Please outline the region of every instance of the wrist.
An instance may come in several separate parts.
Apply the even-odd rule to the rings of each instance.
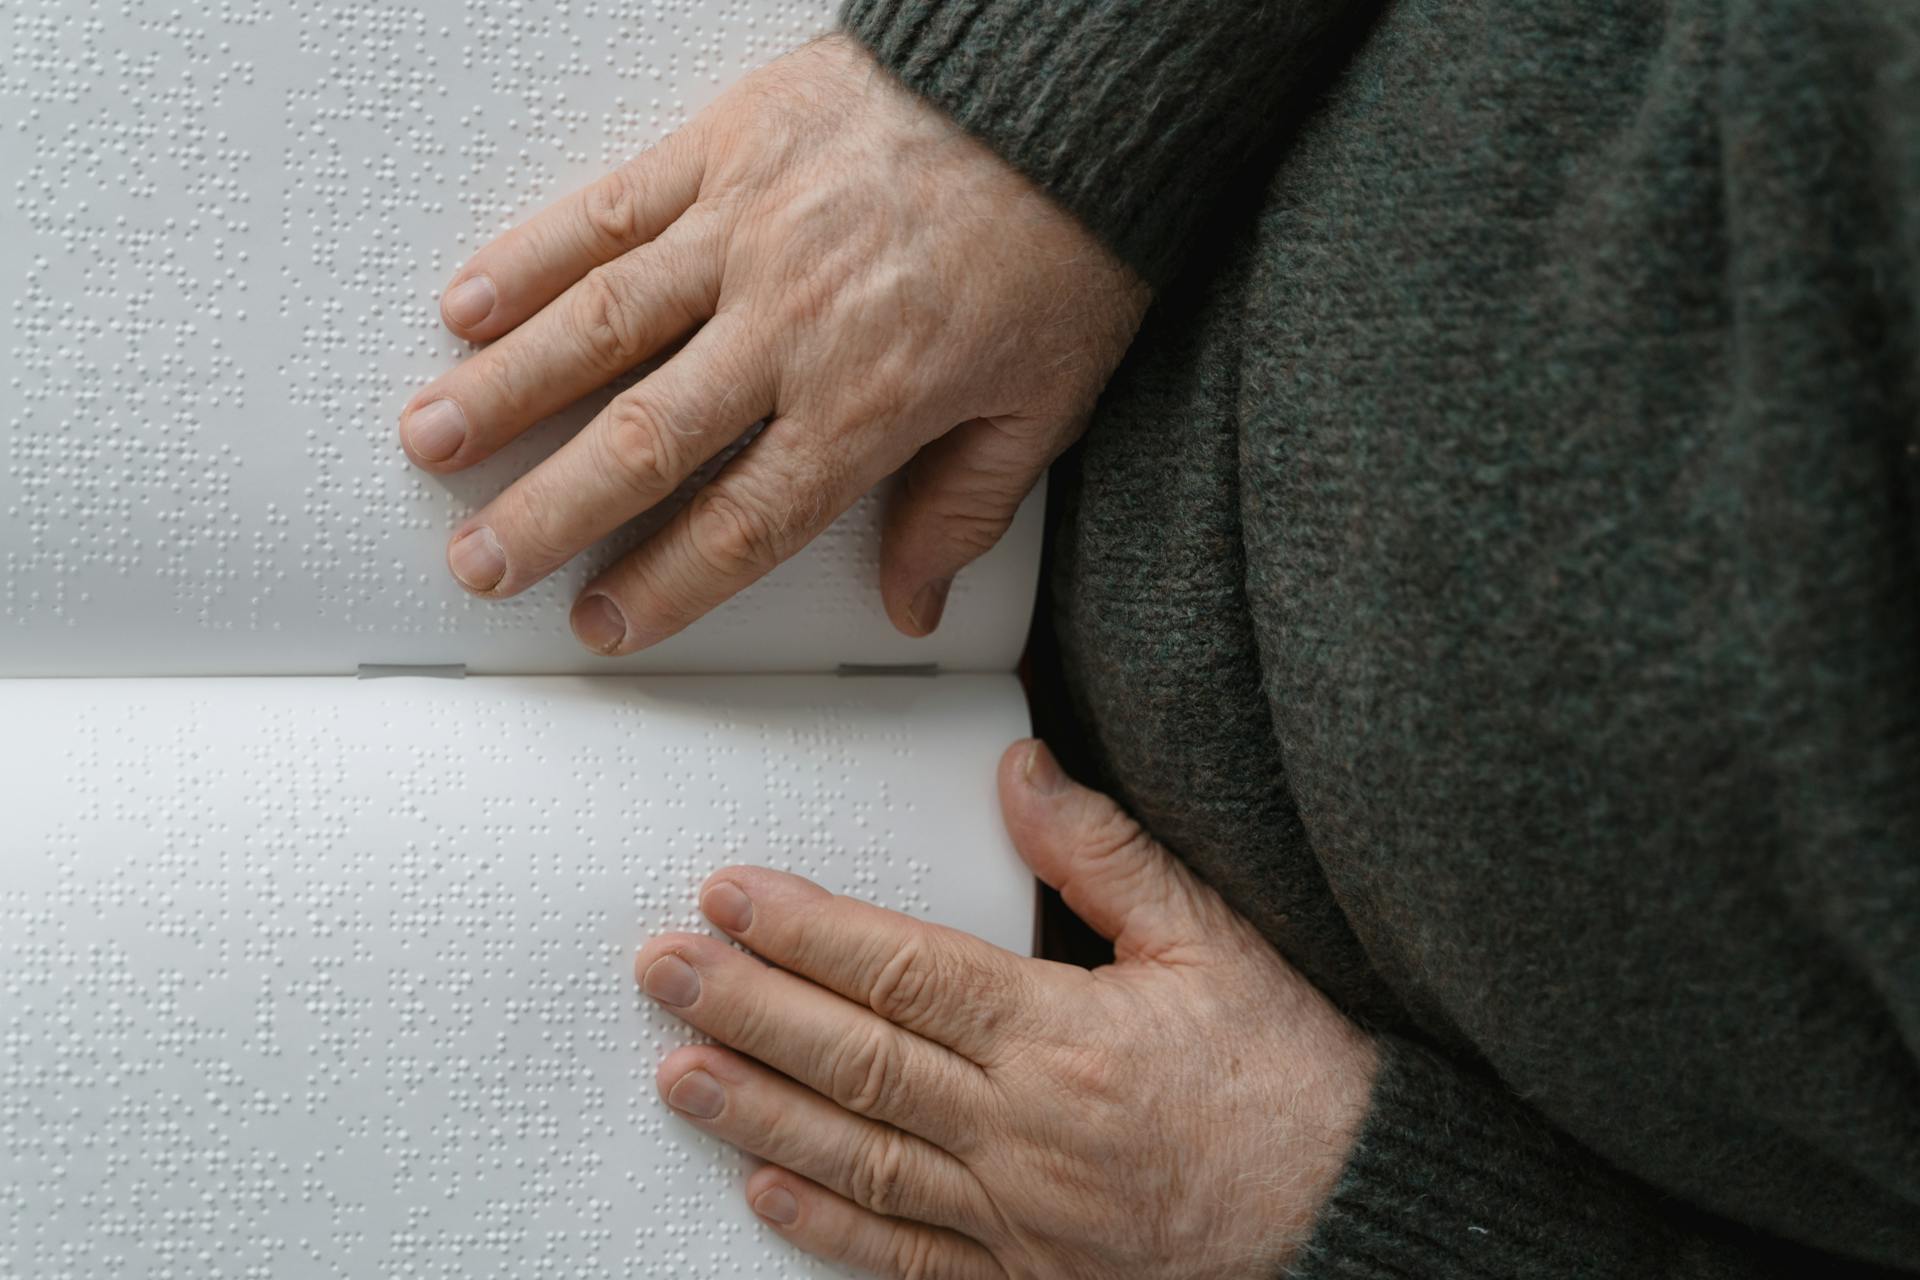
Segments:
[[[1276,1180],[1262,1255],[1271,1266],[1284,1267],[1296,1259],[1312,1236],[1349,1166],[1370,1109],[1374,1083],[1380,1067],[1380,1049],[1376,1041],[1342,1018],[1341,1024],[1308,1060],[1314,1065],[1287,1080],[1285,1177]]]

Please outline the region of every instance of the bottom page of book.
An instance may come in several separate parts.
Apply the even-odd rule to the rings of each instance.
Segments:
[[[692,1036],[637,993],[631,957],[652,932],[701,926],[694,895],[707,872],[740,861],[780,867],[908,914],[958,926],[1024,953],[1032,943],[1034,885],[1004,834],[995,793],[995,761],[1028,722],[1012,676],[843,677],[276,678],[0,681],[0,1277],[799,1277],[843,1274],[803,1258],[755,1221],[740,1195],[746,1161],[666,1111],[653,1084],[657,1062]]]

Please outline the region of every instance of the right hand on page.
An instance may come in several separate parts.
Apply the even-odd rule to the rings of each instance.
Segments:
[[[636,975],[646,995],[716,1042],[674,1050],[661,1064],[656,1080],[667,1103],[697,1127],[767,1162],[746,1179],[749,1204],[791,1242],[823,1258],[895,1280],[1220,1280],[1288,1274],[1342,1175],[1370,1104],[1378,1048],[1217,895],[1104,795],[1072,782],[1037,741],[1002,757],[1001,805],[1016,849],[1079,917],[1114,943],[1114,962],[1092,971],[1015,955],[968,935],[845,896],[773,868],[728,867],[707,880],[700,908],[740,948],[704,934],[661,934],[636,956]]]
[[[768,427],[658,532],[591,582],[572,607],[575,634],[598,653],[626,654],[672,635],[795,553],[887,474],[905,468],[885,525],[881,583],[888,616],[910,636],[934,629],[953,574],[996,542],[1044,467],[1071,443],[1132,337],[1149,298],[1147,287],[1073,218],[997,156],[890,78],[855,41],[830,36],[757,71],[664,143],[481,249],[455,276],[442,299],[443,318],[459,336],[492,344],[415,395],[402,415],[401,438],[416,464],[443,473],[474,465],[548,415],[685,338],[685,347],[615,400],[577,436],[454,531],[448,565],[469,590],[496,599],[522,591],[625,522],[669,497],[694,471],[764,418]]]

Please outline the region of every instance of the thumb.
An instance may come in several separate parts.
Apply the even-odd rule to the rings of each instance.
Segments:
[[[1115,946],[1116,959],[1173,962],[1213,947],[1232,927],[1234,918],[1222,901],[1109,797],[1068,779],[1047,747],[1036,739],[1014,744],[1003,756],[998,776],[1003,815],[1016,847],[1037,876],[1060,893],[1071,910]]]
[[[882,538],[881,585],[886,611],[896,627],[909,636],[924,636],[937,628],[954,575],[1000,541],[1024,499],[1055,454],[1047,433],[1031,436],[983,418],[966,422],[922,448],[905,466],[891,496]]]

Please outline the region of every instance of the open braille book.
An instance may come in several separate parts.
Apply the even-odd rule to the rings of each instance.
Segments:
[[[567,632],[566,606],[582,582],[644,529],[504,604],[469,599],[445,573],[442,547],[454,523],[588,420],[585,404],[467,475],[436,480],[406,463],[394,427],[409,392],[465,354],[438,322],[436,290],[477,245],[666,134],[738,75],[826,25],[829,0],[473,0],[445,3],[27,3],[0,17],[0,277],[7,295],[0,568],[0,1277],[772,1277],[828,1274],[755,1223],[740,1190],[742,1159],[668,1113],[652,1083],[658,1060],[690,1035],[638,994],[630,961],[651,933],[696,925],[695,889],[712,868],[762,862],[1025,951],[1033,928],[1033,886],[1000,825],[993,766],[1027,721],[1014,667],[1030,608],[1040,539],[1034,502],[1002,545],[959,579],[939,633],[919,642],[894,633],[877,600],[878,503],[870,497],[799,557],[683,634],[627,660],[594,659]]]

